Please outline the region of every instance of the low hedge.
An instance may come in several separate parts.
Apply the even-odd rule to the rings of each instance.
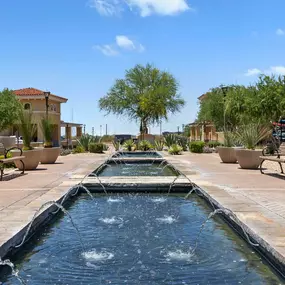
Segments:
[[[103,153],[104,148],[104,144],[102,143],[90,143],[88,148],[89,148],[90,153]]]
[[[190,142],[189,145],[189,150],[194,153],[203,153],[203,149],[205,145],[206,144],[202,141],[192,141],[194,142]]]
[[[221,145],[221,143],[217,141],[210,141],[206,144],[211,148],[215,148]]]

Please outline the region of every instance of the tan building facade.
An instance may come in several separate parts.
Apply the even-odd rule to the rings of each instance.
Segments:
[[[193,141],[218,141],[222,143],[224,139],[223,134],[222,132],[217,132],[215,127],[213,123],[211,122],[194,122],[189,124],[190,132],[190,140]],[[198,97],[199,102],[200,102],[207,97],[207,93]]]
[[[34,136],[34,142],[44,142],[43,132],[42,132],[40,124],[41,123],[41,119],[46,117],[46,113],[47,107],[46,103],[48,103],[48,117],[54,125],[53,144],[55,146],[60,146],[61,128],[61,104],[66,103],[68,99],[50,93],[47,102],[45,96],[44,91],[38,89],[32,88],[25,88],[23,89],[15,90],[13,91],[23,105],[24,109],[28,111],[29,109],[32,113],[34,122],[36,125],[36,132]],[[21,134],[16,126],[14,126],[6,131],[4,135],[12,135],[21,136]]]

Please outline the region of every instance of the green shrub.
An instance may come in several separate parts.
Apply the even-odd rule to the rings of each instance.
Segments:
[[[4,168],[15,168],[16,167],[14,163],[12,162],[10,163],[4,164]],[[12,158],[12,154],[9,152],[8,151],[7,158]],[[4,159],[5,158],[4,155],[0,155],[0,159]]]
[[[132,139],[128,139],[130,140],[125,141],[124,145],[123,145],[126,150],[128,151],[132,151],[133,146],[134,148],[134,143]]]
[[[61,148],[60,155],[61,156],[65,156],[71,154],[71,150],[69,149],[65,149]]]
[[[205,145],[206,144],[202,141],[192,141],[194,142],[190,142],[189,145],[189,150],[194,153],[203,153],[203,149]]]
[[[162,140],[155,140],[154,145],[155,143],[155,149],[158,151],[162,151],[164,146],[164,141]]]
[[[88,134],[84,134],[77,140],[79,144],[79,145],[83,147],[86,150],[84,151],[89,151],[89,144],[92,143],[99,143],[100,141],[100,137],[98,136],[93,136]]]
[[[75,147],[72,151],[73,154],[80,153],[84,153],[85,152],[85,148],[83,146],[79,145],[77,147],[76,145],[76,149]]]
[[[152,144],[148,141],[147,140],[144,140],[140,141],[138,146],[140,150],[145,151],[147,151],[153,148]]]
[[[172,145],[177,144],[178,140],[177,142],[177,138],[176,135],[173,134],[169,134],[164,137],[165,143],[165,144],[169,149]]]
[[[170,155],[171,154],[174,155],[178,155],[182,153],[183,149],[180,145],[176,144],[175,144],[171,146],[168,151]]]
[[[108,151],[109,147],[107,144],[103,144],[103,151]]]
[[[209,141],[207,144],[207,146],[211,148],[215,148],[221,145],[221,143],[217,141]]]
[[[119,141],[115,142],[117,141],[114,141],[112,142],[115,149],[115,151],[119,151],[120,147],[121,146]]]
[[[188,147],[188,138],[183,136],[176,136],[177,144],[181,146],[183,150],[183,151],[187,151]]]
[[[93,143],[93,142],[89,144],[89,151],[92,153],[103,153],[104,147],[105,146],[101,143]]]

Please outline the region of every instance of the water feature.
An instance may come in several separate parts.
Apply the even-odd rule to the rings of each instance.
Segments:
[[[210,215],[210,210],[204,200],[194,195],[188,200],[176,195],[165,196],[143,195],[96,196],[95,202],[85,195],[80,195],[75,203],[71,204],[68,210],[78,228],[84,241],[84,250],[74,237],[74,229],[67,215],[59,217],[53,226],[49,226],[26,242],[22,249],[13,260],[21,276],[26,280],[27,284],[67,284],[71,285],[76,284],[147,284],[151,285],[160,284],[178,285],[183,284],[282,284],[282,280],[255,251],[216,215],[207,221],[203,227],[203,233],[199,237],[199,244],[193,252],[201,226]],[[6,284],[17,284],[14,276],[4,276],[0,275],[0,280]]]
[[[49,206],[53,206],[53,205],[59,208],[63,213],[67,215],[74,229],[75,229],[79,239],[79,240],[83,250],[84,248],[84,246],[80,232],[74,222],[71,216],[67,210],[60,204],[54,201],[49,201],[45,203],[35,212],[35,213],[30,223],[29,224],[21,243],[15,246],[15,248],[18,248],[22,246],[25,242],[31,230],[33,224],[39,213]]]
[[[172,176],[176,177],[178,172],[174,170],[170,165],[166,165],[162,172],[162,170],[160,166],[159,168],[160,162],[155,162],[151,161],[142,163],[143,162],[133,161],[134,162],[129,161],[122,165],[110,163],[109,162],[108,167],[101,167],[97,170],[93,171],[100,177],[105,176],[162,176]]]
[[[2,260],[0,257],[0,266],[5,266],[9,267],[11,271],[11,275],[15,277],[18,280],[19,284],[26,285],[25,279],[24,281],[20,275],[19,277],[19,271],[15,269],[15,265],[8,259]],[[0,284],[2,284],[1,282]]]
[[[154,151],[134,151],[132,152],[126,151],[122,152],[116,152],[116,153],[112,155],[112,157],[116,158],[150,158],[148,157],[155,158],[161,158],[162,156],[158,153]]]

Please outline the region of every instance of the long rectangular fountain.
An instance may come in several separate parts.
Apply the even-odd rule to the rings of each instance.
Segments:
[[[284,278],[258,253],[256,241],[250,238],[231,212],[217,208],[191,181],[160,157],[131,157],[120,154],[120,159],[116,154],[84,178],[78,186],[72,188],[61,201],[67,212],[63,216],[54,212],[53,221],[35,232],[34,236],[27,235],[18,251],[12,249],[10,259],[15,265],[13,275],[9,266],[2,266],[0,273],[0,284],[52,284],[140,284],[144,285],[167,284],[284,284]],[[244,240],[224,221],[225,217],[239,227]]]

